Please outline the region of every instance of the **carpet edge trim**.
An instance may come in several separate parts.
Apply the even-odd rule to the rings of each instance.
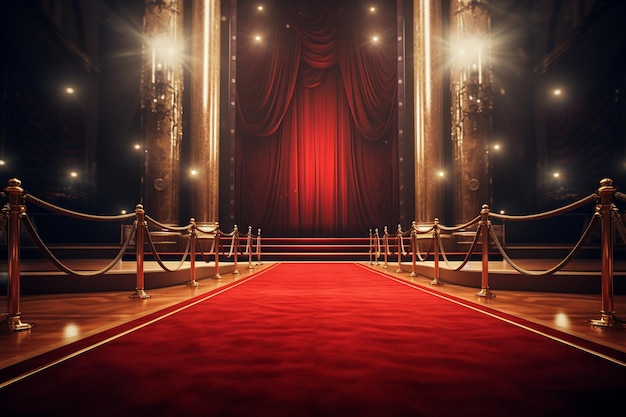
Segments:
[[[541,331],[533,328],[473,305],[469,302],[460,300],[450,296],[429,289],[418,284],[411,283],[400,278],[397,278],[362,264],[356,264],[363,268],[391,280],[432,295],[453,303],[513,325],[554,341],[571,347],[597,357],[613,363],[622,367],[626,367],[626,362],[620,360],[611,356],[564,339]]]
[[[275,268],[280,263],[276,263],[250,276],[213,291],[200,297],[189,303],[182,302],[183,305],[177,308],[164,308],[168,311],[163,314],[153,313],[158,316],[138,325],[80,349],[26,372],[5,381],[0,382],[0,389],[4,388],[45,370],[67,361],[89,351],[118,339],[126,335],[141,329],[164,319],[193,306],[212,298],[249,281]]]

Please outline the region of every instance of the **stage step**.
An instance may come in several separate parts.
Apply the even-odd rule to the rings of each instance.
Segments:
[[[318,261],[322,260],[331,261],[363,261],[369,259],[369,237],[357,238],[274,238],[262,237],[262,259],[270,261]]]

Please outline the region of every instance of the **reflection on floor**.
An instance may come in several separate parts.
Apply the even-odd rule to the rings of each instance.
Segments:
[[[228,273],[222,274],[220,279],[206,278],[198,281],[199,286],[179,285],[145,291],[151,296],[147,299],[129,298],[135,292],[96,292],[67,294],[25,295],[20,298],[21,322],[36,324],[31,330],[16,332],[10,331],[5,327],[0,333],[0,369],[139,317],[159,310],[241,279],[246,278],[272,264],[266,263],[253,269],[241,268],[239,274]],[[601,295],[507,291],[493,290],[494,298],[478,297],[476,288],[449,284],[431,285],[431,279],[421,276],[411,277],[408,271],[396,272],[394,268],[383,268],[379,266],[370,266],[380,272],[430,288],[442,293],[447,294],[528,320],[626,353],[626,329],[598,327],[590,324],[590,319],[599,319],[602,304]],[[614,310],[618,318],[626,318],[626,296],[616,294],[613,298]],[[7,311],[7,297],[0,297],[0,307]]]

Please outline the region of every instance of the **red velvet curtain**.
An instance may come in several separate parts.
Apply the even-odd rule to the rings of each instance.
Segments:
[[[236,182],[236,219],[243,226],[261,227],[265,236],[364,236],[370,228],[397,223],[398,214],[397,133],[397,64],[395,3],[371,13],[363,2],[327,1],[306,2],[277,0],[259,12],[256,2],[240,1],[238,5],[237,61]],[[369,39],[374,33],[380,37],[379,43]]]

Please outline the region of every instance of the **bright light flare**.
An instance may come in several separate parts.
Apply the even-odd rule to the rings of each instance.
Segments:
[[[164,56],[172,59],[180,57],[181,47],[173,40],[166,36],[160,35],[154,37],[150,42],[150,44],[158,56]],[[162,65],[159,61],[157,64],[157,69]]]
[[[73,323],[68,323],[63,329],[63,337],[66,339],[70,339],[75,337],[79,335],[80,333],[80,328],[77,324]]]
[[[478,38],[469,37],[462,40],[457,46],[457,51],[459,58],[464,59],[475,59],[482,54],[484,50],[488,49],[488,41]],[[472,64],[475,66],[478,64],[474,63]]]

